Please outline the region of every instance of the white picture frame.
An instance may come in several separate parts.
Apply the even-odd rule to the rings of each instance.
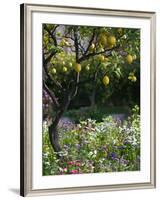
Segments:
[[[98,192],[116,190],[136,189],[149,188],[154,188],[156,184],[155,143],[156,138],[155,127],[156,116],[155,101],[155,69],[155,15],[157,15],[153,12],[126,11],[120,10],[113,10],[90,8],[70,7],[46,5],[22,4],[21,7],[21,88],[21,175],[20,192],[22,196],[48,195],[74,193],[87,192]],[[42,123],[41,119],[42,113],[42,102],[41,98],[42,90],[42,71],[40,67],[42,66],[42,60],[37,58],[37,54],[41,58],[42,56],[42,50],[41,31],[43,23],[58,23],[58,19],[64,24],[92,25],[120,27],[140,28],[142,33],[141,42],[141,47],[143,51],[141,51],[142,63],[140,64],[148,67],[141,69],[141,91],[142,119],[141,124],[143,133],[142,136],[143,141],[142,146],[142,167],[141,172],[133,172],[131,175],[127,172],[107,174],[91,174],[69,176],[53,176],[43,177],[41,172],[42,168],[41,148],[42,144],[42,139],[41,135],[42,129]],[[35,105],[35,98],[40,100]],[[107,23],[106,19],[110,19]]]

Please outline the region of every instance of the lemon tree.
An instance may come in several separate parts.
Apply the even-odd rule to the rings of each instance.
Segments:
[[[59,143],[59,136],[57,126],[61,117],[71,104],[69,103],[76,101],[78,97],[86,96],[89,100],[91,105],[96,105],[96,95],[98,103],[102,103],[110,97],[120,98],[122,94],[133,87],[139,86],[140,41],[140,31],[137,29],[98,27],[61,25],[43,24],[43,91],[44,89],[43,101],[44,109],[46,114],[45,116],[49,121],[49,136],[51,144],[58,157],[60,157],[61,147]]]

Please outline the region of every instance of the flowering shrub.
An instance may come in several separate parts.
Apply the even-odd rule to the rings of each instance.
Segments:
[[[97,122],[94,120],[89,119],[82,121],[78,124],[76,124],[74,129],[69,130],[64,128],[63,127],[59,128],[60,137],[60,141],[62,148],[61,154],[63,159],[57,159],[56,154],[53,150],[49,142],[47,125],[44,122],[43,135],[43,175],[73,174],[87,173],[110,172],[127,171],[131,171],[140,170],[140,119],[139,110],[138,106],[135,106],[132,114],[128,119],[123,122],[115,120],[110,116],[102,120],[102,122]]]

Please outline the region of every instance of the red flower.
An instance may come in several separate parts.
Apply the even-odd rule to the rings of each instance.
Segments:
[[[70,161],[66,164],[70,165],[74,165],[76,163],[74,161]]]
[[[72,170],[70,171],[71,173],[72,174],[77,174],[78,172],[78,170],[74,169],[76,170]]]
[[[80,167],[81,165],[82,164],[78,162],[77,164],[76,162],[76,166]]]

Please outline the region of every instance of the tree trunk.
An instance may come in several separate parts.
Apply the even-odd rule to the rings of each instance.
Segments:
[[[93,83],[93,87],[92,92],[90,98],[90,106],[93,107],[95,106],[96,102],[96,83],[97,75],[98,71],[96,71],[94,75]]]
[[[93,107],[95,106],[95,100],[96,88],[94,88],[90,97],[90,106]]]
[[[58,153],[62,150],[60,145],[59,142],[59,137],[58,128],[58,124],[62,115],[63,115],[64,111],[59,111],[57,115],[49,128],[49,138],[52,146],[54,150],[57,154],[57,158],[61,158],[62,156]]]
[[[61,109],[61,110],[58,111],[56,116],[49,128],[49,138],[52,146],[54,150],[57,154],[57,158],[62,158],[62,156],[58,153],[62,150],[60,145],[59,142],[58,124],[65,111],[66,111],[70,103],[70,99],[69,96],[68,96]]]
[[[57,153],[61,151],[61,148],[59,142],[59,136],[57,128],[57,125],[52,124],[49,128],[49,138],[52,146],[55,152],[57,152]],[[59,158],[59,155],[58,156]]]

